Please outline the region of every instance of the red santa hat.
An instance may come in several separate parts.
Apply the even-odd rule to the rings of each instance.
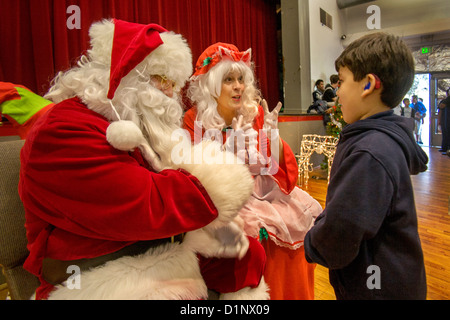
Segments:
[[[231,60],[237,62],[241,61],[249,65],[251,64],[251,49],[241,52],[235,45],[226,43],[218,42],[208,47],[200,56],[197,61],[194,74],[193,74],[192,78],[196,79],[195,78],[202,74],[206,74],[210,69],[223,60]]]
[[[140,63],[153,51],[158,47],[163,44],[160,33],[168,30],[156,24],[151,24],[145,25],[113,19],[115,26],[111,58],[110,79],[108,98],[112,99],[116,90],[120,83],[121,79],[125,76]]]

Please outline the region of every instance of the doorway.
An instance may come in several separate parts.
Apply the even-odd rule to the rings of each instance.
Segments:
[[[415,79],[413,85],[408,93],[408,97],[415,95],[423,99],[423,103],[427,110],[426,119],[425,117],[421,136],[422,138],[423,146],[440,147],[442,143],[442,132],[439,123],[439,110],[438,108],[440,101],[446,97],[446,91],[450,85],[450,72],[436,72],[434,73],[419,73],[415,75]]]
[[[434,73],[430,74],[430,139],[430,146],[442,146],[442,133],[441,128],[439,124],[439,111],[438,107],[440,102],[446,97],[446,91],[450,86],[450,73],[446,72],[442,73]]]
[[[429,73],[419,73],[415,75],[414,83],[408,93],[408,97],[412,103],[412,96],[417,95],[419,100],[421,100],[425,106],[427,110],[423,125],[422,124],[421,141],[423,142],[423,146],[431,146],[430,135],[430,89],[430,79],[431,77]]]

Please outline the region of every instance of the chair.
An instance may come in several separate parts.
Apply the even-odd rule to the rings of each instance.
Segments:
[[[20,165],[20,152],[25,140],[15,140],[17,141],[0,142],[0,265],[5,276],[11,299],[16,300],[22,300],[29,299],[34,293],[40,283],[38,278],[25,270],[22,266],[29,253],[27,249],[27,244],[26,231],[24,226],[25,222],[25,214],[23,206],[18,193],[18,188]]]

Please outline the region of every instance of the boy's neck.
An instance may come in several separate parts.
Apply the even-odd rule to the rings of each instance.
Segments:
[[[384,107],[382,108],[371,109],[371,112],[368,113],[361,118],[361,120],[366,119],[376,114],[387,111],[391,110],[392,109],[386,106],[382,106]]]
[[[391,110],[391,108],[385,105],[381,100],[379,95],[371,95],[366,98],[364,103],[366,103],[367,108],[365,108],[366,112],[363,115],[360,120],[362,120],[370,117],[376,114],[387,111]]]

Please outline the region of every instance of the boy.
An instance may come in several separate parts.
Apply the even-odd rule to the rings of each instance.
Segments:
[[[402,114],[404,117],[411,118],[413,117],[412,111],[413,111],[410,105],[411,105],[410,100],[409,98],[404,98],[403,101],[403,110]]]
[[[422,101],[421,102],[417,95],[413,95],[412,98],[412,102],[411,106],[413,110],[414,114],[415,124],[414,134],[415,132],[416,142],[419,144],[423,144],[421,137],[422,127],[424,123],[424,119],[426,116],[427,109],[426,108]]]
[[[339,76],[335,74],[334,74],[330,76],[330,84],[327,84],[324,91],[322,98],[323,100],[327,101],[329,106],[334,106],[337,99],[336,91],[338,87],[339,80]]]
[[[324,86],[324,82],[322,79],[318,79],[315,83],[316,90],[314,91],[312,95],[313,97],[313,103],[319,100],[322,100],[322,96],[324,92],[325,88]]]
[[[426,170],[427,156],[415,142],[409,122],[405,118],[394,115],[392,110],[401,100],[413,83],[414,73],[414,61],[409,50],[401,40],[396,37],[382,33],[375,33],[360,38],[347,47],[335,63],[340,79],[338,94],[345,122],[349,124],[343,129],[334,159],[326,201],[326,208],[316,220],[315,224],[305,237],[305,253],[308,261],[318,263],[330,269],[330,282],[334,288],[337,299],[426,299],[426,283],[423,256],[417,228],[417,220],[410,174],[417,174]]]

